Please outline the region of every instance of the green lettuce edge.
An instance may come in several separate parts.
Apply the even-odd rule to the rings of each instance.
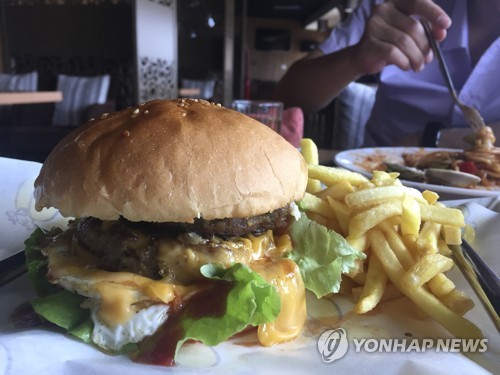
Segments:
[[[90,342],[93,328],[93,324],[89,310],[79,307],[86,297],[78,295],[65,290],[56,285],[49,283],[46,276],[48,271],[47,267],[48,263],[47,259],[41,252],[38,244],[44,236],[52,237],[62,232],[58,229],[54,229],[49,232],[45,232],[38,227],[25,242],[26,265],[29,278],[38,297],[31,302],[34,311],[48,321],[62,328],[72,335],[80,339],[85,342]]]
[[[240,263],[236,263],[232,267],[225,269],[215,264],[209,264],[202,266],[200,270],[203,276],[209,279],[227,281],[233,285],[227,297],[225,314],[219,317],[205,317],[198,320],[187,318],[182,321],[185,331],[185,339],[199,340],[210,346],[216,345],[220,343],[249,326],[254,326],[273,321],[277,318],[281,309],[281,300],[276,288],[263,279],[261,275]]]
[[[365,254],[355,249],[347,242],[343,236],[310,219],[303,213],[300,218],[292,223],[289,230],[293,245],[293,251],[286,255],[297,264],[300,270],[306,289],[311,290],[319,299],[331,293],[337,293],[340,288],[342,274],[351,272],[357,269],[357,261],[367,258]]]

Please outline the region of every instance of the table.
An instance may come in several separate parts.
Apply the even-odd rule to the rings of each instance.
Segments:
[[[335,166],[334,159],[335,154],[339,152],[338,150],[326,149],[320,149],[318,150],[319,164],[322,165],[331,166]]]
[[[276,368],[285,369],[291,373],[331,374],[333,368],[339,373],[374,374],[373,367],[384,369],[384,374],[415,373],[444,373],[443,366],[444,362],[451,373],[471,373],[475,374],[500,373],[500,364],[497,359],[500,345],[500,336],[480,303],[456,267],[452,279],[459,289],[464,290],[474,299],[477,307],[467,314],[469,319],[479,325],[489,340],[488,345],[490,352],[465,355],[458,352],[437,352],[429,348],[426,352],[407,351],[385,353],[366,351],[355,352],[355,347],[351,342],[349,350],[343,358],[333,364],[322,363],[317,344],[318,338],[322,331],[336,326],[341,323],[346,330],[371,341],[383,338],[418,338],[448,337],[441,327],[431,320],[404,315],[415,306],[400,304],[401,300],[386,304],[372,313],[363,316],[346,314],[347,301],[338,296],[337,304],[335,300],[318,300],[312,294],[307,307],[312,309],[311,322],[299,340],[268,348],[257,346],[254,337],[246,340],[241,336],[210,349],[193,342],[190,352],[186,350],[182,370],[186,373],[216,372],[223,373],[230,372],[236,368],[242,372],[268,373]],[[0,370],[6,368],[8,373],[44,373],[48,368],[53,373],[79,373],[135,375],[140,372],[162,373],[179,370],[148,367],[131,362],[123,356],[107,356],[102,352],[50,329],[34,329],[14,330],[9,322],[12,312],[20,304],[34,298],[34,292],[25,274],[0,287],[0,295],[5,303],[0,304]],[[0,158],[0,177],[4,194],[0,195],[3,211],[35,213],[32,196],[33,179],[38,175],[40,164],[10,159]],[[481,242],[475,250],[482,250],[483,259],[498,259],[497,245],[499,241],[498,231],[500,216],[492,217],[493,212],[484,213],[486,206],[473,205],[468,205],[469,223],[478,229],[477,237]],[[29,233],[30,228],[11,221],[7,215],[0,215],[0,229],[9,235],[0,235],[0,248],[9,249],[16,253]],[[349,319],[337,321],[337,314],[342,311]],[[334,151],[326,150],[324,154],[330,158]]]
[[[34,92],[0,92],[0,105],[27,104],[43,103],[54,102],[59,102],[63,100],[63,96],[61,91],[38,91]]]
[[[201,93],[201,89],[197,88],[180,88],[179,91],[179,95],[182,97],[188,96],[190,97],[195,96],[199,96]]]

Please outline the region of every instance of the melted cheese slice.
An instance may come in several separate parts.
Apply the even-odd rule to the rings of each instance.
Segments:
[[[277,318],[274,322],[266,323],[259,326],[258,331],[258,338],[260,343],[265,346],[270,346],[297,338],[305,322],[307,313],[306,308],[305,290],[303,281],[298,266],[292,260],[284,258],[273,259],[252,263],[250,267],[276,288],[281,299],[281,311]]]
[[[163,277],[173,281],[188,284],[199,282],[204,282],[204,278],[199,271],[200,267],[208,263],[216,263],[227,269],[236,263],[249,264],[260,259],[270,257],[282,257],[286,252],[291,251],[291,242],[288,235],[278,237],[279,243],[275,244],[272,231],[268,231],[258,236],[250,235],[226,240],[216,237],[207,240],[193,233],[184,234],[176,238],[168,238],[158,241],[158,264]]]

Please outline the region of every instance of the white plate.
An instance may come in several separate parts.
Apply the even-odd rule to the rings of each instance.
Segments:
[[[377,148],[364,148],[342,151],[335,155],[334,160],[337,165],[353,171],[358,172],[370,178],[372,173],[366,167],[366,158],[370,156],[374,156],[379,160],[387,162],[403,164],[402,153],[412,153],[424,150],[429,152],[440,151],[461,151],[456,149],[438,148],[398,147],[379,147]],[[500,190],[473,189],[452,187],[402,180],[403,184],[421,190],[431,190],[439,194],[441,199],[456,199],[463,198],[484,197],[500,195]]]
[[[14,330],[10,324],[10,319],[16,306],[35,297],[34,293],[26,275],[11,282],[0,289],[0,295],[5,302],[0,304],[0,374],[57,374],[70,373],[135,375],[139,373],[158,374],[182,373],[187,374],[223,374],[227,373],[266,374],[284,373],[289,374],[320,374],[343,373],[370,374],[382,371],[386,374],[417,373],[449,374],[475,374],[500,373],[500,337],[480,302],[456,267],[450,277],[459,289],[464,291],[473,298],[476,306],[466,317],[479,326],[488,339],[488,352],[463,355],[457,352],[440,352],[430,349],[424,353],[414,352],[375,353],[367,351],[356,352],[352,339],[407,338],[429,338],[450,337],[435,321],[412,315],[414,308],[400,299],[384,303],[371,313],[363,315],[351,315],[352,302],[340,296],[319,300],[308,293],[308,320],[302,334],[294,341],[267,348],[257,345],[254,333],[234,338],[215,347],[207,347],[199,343],[187,345],[180,350],[177,368],[167,368],[137,364],[122,356],[108,356],[91,346],[70,338],[56,330],[44,329]],[[33,203],[32,192],[34,179],[38,173],[40,164],[0,158],[0,193],[0,214],[26,210],[25,220],[10,221],[1,215],[0,228],[3,233],[9,233],[12,242],[8,249],[17,251],[23,247],[22,242],[35,223],[49,225],[59,218],[56,211],[46,216],[32,216]],[[500,235],[497,230],[500,215],[489,210],[481,211],[472,206],[467,208],[466,221],[478,230],[477,234],[480,241],[474,247],[498,271],[498,255],[496,251]],[[346,330],[349,341],[348,350],[344,357],[332,363],[324,363],[317,348],[318,338],[323,331],[340,326]],[[0,239],[0,246],[7,239],[2,235]]]
[[[9,323],[9,317],[17,305],[34,297],[34,293],[26,275],[0,288],[0,294],[6,302],[0,305],[0,374],[79,374],[106,375],[110,374],[133,375],[140,373],[157,374],[222,374],[231,373],[254,374],[318,374],[347,373],[372,375],[382,369],[385,374],[413,374],[428,373],[443,375],[500,373],[500,336],[481,303],[457,267],[448,274],[457,287],[472,298],[476,306],[465,316],[480,328],[488,340],[488,351],[484,353],[439,352],[435,350],[383,353],[362,350],[358,353],[353,340],[386,338],[421,339],[449,337],[442,327],[432,320],[414,314],[414,307],[401,299],[385,302],[370,313],[363,315],[351,314],[352,302],[341,296],[318,300],[308,293],[308,320],[302,334],[294,341],[267,348],[257,345],[254,333],[237,337],[214,347],[207,347],[198,343],[184,346],[179,353],[178,366],[173,369],[134,363],[124,356],[108,356],[91,346],[70,338],[59,331],[44,329],[13,330]],[[476,199],[454,203],[463,206],[466,222],[478,230],[474,249],[497,273],[500,266],[500,258],[498,252],[500,213],[491,209],[499,210],[498,199]],[[332,363],[324,363],[317,348],[318,339],[323,331],[342,326],[348,334],[348,350],[344,357]]]
[[[41,212],[35,211],[33,194],[34,188],[34,181],[40,170],[41,164],[36,162],[26,161],[0,157],[0,261],[9,257],[23,250],[23,241],[34,231],[37,226],[47,229],[57,226],[63,226],[67,220],[63,219],[55,209],[45,209]]]

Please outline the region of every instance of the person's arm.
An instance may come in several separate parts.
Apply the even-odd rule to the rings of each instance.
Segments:
[[[351,63],[352,50],[352,46],[335,53],[324,55],[321,50],[316,50],[311,54],[293,64],[278,84],[276,91],[277,98],[285,103],[285,107],[298,106],[307,111],[316,111],[328,105],[337,95],[342,90],[351,82],[359,78],[363,74]]]
[[[324,55],[321,51],[315,51],[303,59],[293,64],[279,83],[276,92],[277,97],[284,102],[286,106],[299,106],[306,110],[318,110],[329,104],[346,85],[364,75],[379,73],[386,65],[395,65],[404,70],[421,70],[425,64],[431,61],[433,57],[423,27],[415,17],[427,19],[431,24],[435,38],[441,40],[445,38],[447,28],[451,25],[451,20],[445,12],[431,0],[395,0],[385,2],[375,6],[368,20],[361,40],[357,44],[336,52]]]

